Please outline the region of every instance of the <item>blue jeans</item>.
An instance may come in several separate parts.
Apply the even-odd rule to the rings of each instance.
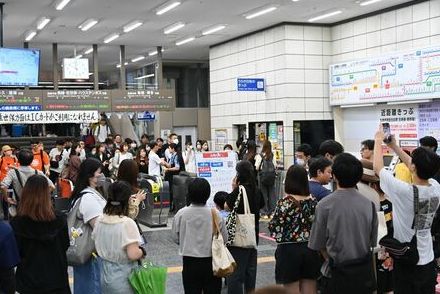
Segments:
[[[79,266],[73,266],[74,274],[74,294],[81,294],[85,293],[90,294],[101,294],[100,274],[101,264],[101,259],[92,257],[88,262],[83,265]]]
[[[228,291],[226,292],[229,294],[242,294],[250,292],[255,290],[256,279],[257,269],[257,250],[252,248],[227,247],[238,265],[234,273],[226,278]]]

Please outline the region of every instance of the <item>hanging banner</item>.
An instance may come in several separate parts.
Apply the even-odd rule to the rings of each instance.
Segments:
[[[98,111],[34,111],[30,112],[16,111],[14,112],[0,112],[0,124],[41,124],[52,123],[50,124],[59,123],[93,123],[98,122],[100,117]]]

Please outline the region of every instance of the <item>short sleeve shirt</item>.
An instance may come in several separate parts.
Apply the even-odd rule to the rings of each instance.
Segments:
[[[87,223],[91,220],[103,214],[103,210],[106,204],[106,200],[94,189],[89,187],[81,191],[86,193],[82,195],[79,209],[80,213],[83,217],[85,223]]]
[[[148,154],[149,161],[148,170],[148,174],[151,175],[160,176],[161,172],[160,165],[161,161],[158,155],[154,152],[150,151],[149,156]]]
[[[394,237],[401,242],[409,242],[414,235],[415,231],[412,227],[414,216],[414,194],[412,185],[397,179],[393,176],[392,172],[382,168],[379,175],[380,179],[380,184],[382,189],[392,202],[393,208],[393,221]],[[419,218],[417,224],[418,233],[417,234],[417,246],[419,254],[419,260],[418,265],[423,265],[427,264],[433,260],[434,256],[432,244],[431,229],[432,222],[440,202],[440,186],[437,181],[430,179],[429,186],[417,186],[419,193]]]
[[[15,238],[14,233],[12,229],[8,223],[1,221],[0,224],[0,269],[9,269],[15,267],[20,261],[19,253]]]
[[[44,167],[45,165],[49,165],[50,162],[48,154],[44,151],[42,153],[39,151],[33,153],[34,157],[34,158],[30,166],[35,169],[37,170],[44,171]]]

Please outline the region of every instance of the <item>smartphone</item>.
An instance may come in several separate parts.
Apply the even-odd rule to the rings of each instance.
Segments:
[[[383,131],[385,135],[383,142],[387,144],[391,143],[392,139],[390,125],[389,123],[382,123]]]

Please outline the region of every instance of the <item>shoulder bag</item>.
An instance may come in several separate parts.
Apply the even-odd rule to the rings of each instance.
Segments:
[[[418,188],[413,184],[414,206],[414,219],[412,227],[415,231],[415,232],[410,242],[401,242],[393,237],[388,235],[382,238],[379,242],[380,245],[383,246],[390,256],[394,258],[397,262],[408,265],[417,265],[419,259],[419,255],[417,247],[417,225],[419,213],[419,199]]]
[[[80,205],[82,198],[82,196],[89,192],[81,192],[79,198],[74,205],[67,215],[68,233],[69,233],[70,245],[66,251],[67,261],[69,266],[76,266],[85,264],[92,256],[92,254],[95,250],[95,244],[92,238],[92,234],[93,228],[87,223],[85,223],[83,218],[79,210]]]
[[[230,246],[246,248],[257,248],[256,240],[255,225],[255,215],[250,212],[249,203],[246,190],[244,186],[240,185],[239,188],[239,193],[235,202],[234,207],[232,211],[229,215],[227,219],[228,240],[227,245]],[[238,206],[239,206],[241,197],[243,197],[244,214],[237,214]]]
[[[215,209],[211,209],[212,218],[213,226],[212,251],[212,264],[213,272],[214,276],[219,277],[224,277],[228,276],[234,272],[237,266],[234,259],[229,251],[225,245],[222,235],[220,232],[217,214]]]

